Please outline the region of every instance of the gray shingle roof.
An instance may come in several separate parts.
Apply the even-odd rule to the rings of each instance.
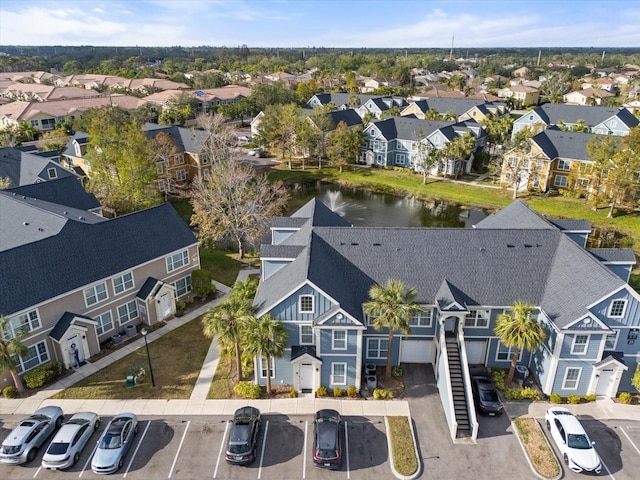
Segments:
[[[97,324],[97,321],[87,316],[82,315],[69,312],[65,312],[61,318],[58,321],[55,326],[52,330],[49,335],[56,340],[60,341],[65,333],[68,329],[71,324],[72,320],[77,317],[92,323]]]
[[[579,133],[568,131],[562,131],[555,128],[551,128],[538,133],[531,140],[539,146],[550,160],[558,158],[576,160],[588,160],[590,156],[587,151],[587,146],[589,142],[595,135],[590,133]]]
[[[484,218],[473,227],[478,228],[490,228],[495,229],[499,228],[510,229],[516,228],[537,229],[556,229],[551,223],[535,212],[522,200],[516,200],[507,207]]]
[[[12,187],[15,187],[35,183],[39,181],[46,181],[50,180],[47,171],[49,169],[54,169],[56,174],[55,178],[72,177],[76,178],[75,174],[61,166],[58,162],[40,155],[22,151],[16,148],[4,147],[0,149],[0,177],[9,178]]]
[[[602,262],[610,262],[623,263],[636,264],[636,257],[633,249],[627,248],[594,248],[586,250],[590,253],[597,259]]]
[[[89,210],[99,208],[101,205],[94,194],[87,192],[82,185],[81,181],[76,177],[66,177],[46,182],[41,182],[14,188],[7,189],[6,192],[14,192],[18,194],[58,204],[83,210]]]
[[[557,125],[561,123],[568,123],[572,124],[581,119],[590,127],[596,126],[609,119],[616,116],[630,128],[636,126],[640,123],[629,110],[625,108],[560,104],[548,103],[536,108],[535,111],[549,125]]]
[[[168,126],[149,123],[145,123],[143,130],[149,139],[154,139],[161,132],[168,135],[181,152],[198,153],[202,150],[202,147],[209,133],[201,129],[190,128],[186,128],[178,126]]]
[[[402,139],[415,141],[419,139],[418,133],[422,132],[423,136],[425,137],[440,129],[451,126],[455,122],[428,120],[424,120],[407,116],[402,117],[392,117],[382,120],[374,122],[375,125],[379,130],[386,140]]]
[[[94,224],[66,221],[57,234],[38,241],[0,252],[0,292],[0,312],[7,315],[84,286],[197,243],[193,234],[172,206],[167,203],[153,208]]]
[[[340,122],[344,122],[349,128],[356,125],[363,125],[362,119],[354,109],[347,109],[343,110],[339,110],[328,113],[335,128],[336,128]]]

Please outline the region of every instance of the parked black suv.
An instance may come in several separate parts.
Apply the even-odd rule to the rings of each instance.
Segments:
[[[341,426],[342,422],[340,414],[337,411],[329,409],[323,409],[316,412],[314,420],[314,429],[313,460],[315,465],[319,467],[334,469],[340,468],[342,463],[342,457]]]
[[[233,420],[233,425],[230,432],[225,458],[228,463],[246,465],[251,463],[256,459],[258,435],[261,423],[261,415],[259,410],[253,407],[247,406],[236,410]]]

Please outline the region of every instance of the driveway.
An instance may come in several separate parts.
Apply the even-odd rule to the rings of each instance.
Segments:
[[[479,417],[480,426],[477,444],[454,444],[451,439],[436,384],[432,364],[403,364],[405,390],[411,414],[416,430],[419,453],[422,459],[423,468],[419,478],[430,479],[474,478],[478,479],[513,478],[535,478],[535,474],[531,470],[513,430],[508,416],[492,417]]]

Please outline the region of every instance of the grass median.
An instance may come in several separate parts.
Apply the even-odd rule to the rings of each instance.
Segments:
[[[513,420],[524,446],[527,454],[536,472],[545,478],[554,478],[558,476],[560,472],[559,466],[555,455],[549,446],[544,436],[544,434],[539,424],[534,418],[526,417],[520,417]]]
[[[387,416],[389,427],[390,441],[392,450],[393,464],[396,471],[400,474],[405,476],[409,476],[415,473],[418,469],[418,461],[416,455],[409,417],[403,416]]]

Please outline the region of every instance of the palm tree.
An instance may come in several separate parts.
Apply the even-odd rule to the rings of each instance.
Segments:
[[[206,336],[211,338],[217,335],[220,343],[223,345],[234,345],[238,379],[242,379],[242,352],[241,345],[242,327],[253,315],[255,310],[249,299],[233,295],[207,312],[203,318],[204,332]]]
[[[243,330],[243,335],[242,340],[245,351],[249,354],[260,358],[264,357],[266,361],[266,388],[267,394],[271,394],[271,370],[272,360],[283,355],[287,342],[288,333],[285,327],[278,321],[274,319],[268,313],[260,318],[252,317],[248,319]]]
[[[516,366],[520,350],[525,349],[532,351],[539,347],[545,340],[546,334],[540,323],[535,319],[530,316],[534,309],[532,305],[516,300],[510,312],[499,315],[497,321],[494,332],[505,346],[514,349],[510,369],[506,381],[506,385],[510,386],[513,380]]]
[[[415,288],[406,288],[402,281],[395,279],[388,279],[385,285],[374,284],[369,291],[370,301],[364,304],[364,313],[373,318],[373,326],[377,331],[388,327],[388,345],[387,362],[385,376],[388,382],[391,378],[394,331],[398,330],[406,335],[410,333],[409,319],[423,308],[413,301],[418,293]]]
[[[25,389],[21,377],[17,374],[15,356],[24,356],[28,353],[28,349],[21,341],[24,336],[24,331],[18,331],[14,337],[8,340],[5,336],[5,332],[9,332],[9,318],[4,316],[0,316],[0,368],[9,370],[16,388],[19,393],[24,393]]]

